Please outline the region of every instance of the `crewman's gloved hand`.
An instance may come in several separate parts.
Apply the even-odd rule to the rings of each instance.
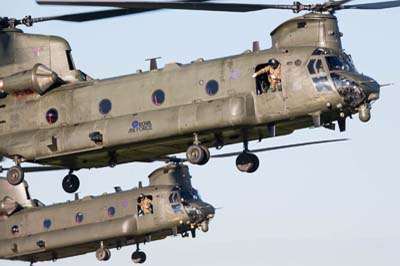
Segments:
[[[253,78],[257,77],[257,73],[255,73],[252,75],[252,79]]]

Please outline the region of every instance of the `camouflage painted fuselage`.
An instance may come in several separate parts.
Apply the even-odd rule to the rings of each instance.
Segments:
[[[253,52],[249,51],[239,55],[207,61],[198,60],[186,65],[171,63],[161,69],[120,77],[102,80],[86,80],[80,77],[81,72],[74,70],[66,55],[70,50],[68,44],[60,38],[25,34],[18,32],[0,33],[4,47],[5,36],[15,40],[15,45],[21,45],[20,37],[31,39],[24,58],[29,57],[30,66],[23,64],[23,68],[16,59],[0,67],[0,76],[6,76],[41,63],[53,70],[67,83],[40,96],[36,94],[20,97],[10,95],[0,100],[0,153],[9,157],[19,156],[30,162],[62,166],[72,169],[99,167],[134,161],[150,161],[166,155],[184,151],[193,141],[193,133],[198,133],[201,143],[210,147],[268,137],[267,125],[275,124],[277,136],[291,133],[297,129],[313,126],[312,116],[320,115],[322,126],[338,119],[340,112],[356,113],[359,103],[349,107],[344,96],[339,91],[325,57],[327,53],[343,58],[347,58],[342,49],[336,17],[329,15],[309,14],[283,23],[271,34],[273,45],[272,49]],[[278,60],[282,68],[282,90],[256,94],[257,81],[251,75],[271,58]],[[354,70],[342,69],[335,71],[363,87],[365,94],[360,101],[366,102],[370,94],[379,95],[379,87],[375,81],[358,73]],[[46,115],[52,108],[58,111],[58,120],[50,125]],[[101,100],[109,100],[112,109],[106,113],[99,109]],[[214,94],[209,91],[207,85],[209,81],[217,81],[219,90]],[[156,90],[164,91],[164,100],[161,104],[154,94]],[[311,70],[320,59],[324,73]],[[10,64],[20,65],[19,69],[9,70]],[[320,48],[327,49],[322,53],[312,55]],[[46,61],[39,55],[36,61],[37,52],[46,55]],[[53,54],[51,48],[61,52]],[[50,45],[43,45],[45,39]],[[37,51],[31,47],[40,47]],[[320,85],[321,80],[327,84]]]
[[[89,196],[82,199],[49,206],[45,206],[30,199],[29,195],[24,199],[26,182],[15,187],[9,185],[5,179],[0,179],[0,259],[20,260],[32,262],[64,258],[96,251],[103,244],[104,248],[113,248],[152,241],[193,230],[208,222],[214,216],[214,208],[200,199],[196,190],[192,187],[187,166],[181,165],[169,165],[153,172],[150,176],[150,186],[96,197]],[[151,213],[141,213],[138,199],[143,196],[151,197],[152,201]]]

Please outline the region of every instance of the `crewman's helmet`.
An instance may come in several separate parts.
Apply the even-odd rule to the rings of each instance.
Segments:
[[[272,66],[273,69],[276,69],[279,65],[279,63],[276,59],[272,58],[274,59],[270,59],[268,62],[269,65]]]

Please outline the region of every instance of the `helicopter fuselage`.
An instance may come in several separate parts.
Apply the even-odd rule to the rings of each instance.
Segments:
[[[59,166],[74,169],[110,166],[133,161],[152,161],[167,155],[185,151],[193,142],[193,133],[197,135],[202,144],[209,147],[219,147],[228,144],[288,134],[295,130],[312,126],[331,126],[332,122],[359,111],[360,106],[369,111],[368,103],[379,98],[379,86],[374,80],[357,73],[348,55],[343,54],[336,17],[329,15],[310,14],[285,22],[272,33],[273,48],[261,51],[248,51],[239,55],[207,61],[199,59],[189,64],[169,63],[163,68],[105,80],[89,80],[86,75],[79,77],[82,72],[76,71],[67,56],[70,50],[66,41],[59,58],[67,65],[61,70],[51,66],[55,62],[33,62],[46,65],[67,82],[41,95],[36,93],[17,95],[10,94],[0,100],[0,153],[10,158],[19,157],[26,161]],[[278,60],[281,68],[281,87],[273,92],[266,84],[268,77],[251,78],[255,71],[265,67],[270,59]],[[34,56],[36,51],[30,47],[30,53]],[[3,78],[8,75],[0,73]],[[63,41],[55,37],[59,43]]]
[[[149,176],[150,182],[149,186],[135,188],[131,190],[123,191],[119,189],[115,193],[98,196],[87,196],[81,199],[47,206],[37,200],[32,200],[28,192],[28,184],[24,183],[14,187],[8,184],[5,178],[0,177],[0,260],[18,260],[32,262],[55,260],[95,251],[100,248],[105,249],[119,248],[129,245],[140,244],[163,239],[168,236],[181,234],[186,237],[190,231],[194,238],[196,229],[200,229],[204,232],[208,231],[209,221],[214,217],[215,211],[214,207],[201,199],[196,189],[192,187],[191,178],[188,167],[182,164],[171,164],[164,167],[157,169]]]

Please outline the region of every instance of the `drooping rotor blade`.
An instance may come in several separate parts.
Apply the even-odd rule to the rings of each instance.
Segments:
[[[115,17],[143,13],[158,10],[161,8],[120,8],[118,9],[104,10],[88,12],[79,13],[54,16],[39,18],[35,18],[33,22],[40,22],[52,20],[57,20],[75,22],[83,22]],[[205,2],[210,0],[192,0],[189,2]],[[177,1],[180,2],[188,2],[188,0]],[[40,1],[36,1],[41,5]]]
[[[173,156],[164,156],[158,159],[155,160],[157,161],[161,161],[167,163],[171,163],[169,162],[176,163],[182,163],[187,161],[187,159],[177,157]]]
[[[112,9],[110,10],[105,10],[90,12],[86,12],[73,14],[69,14],[57,16],[44,17],[40,18],[35,18],[33,22],[43,22],[45,21],[56,20],[74,22],[83,22],[115,17],[146,12],[153,11],[157,9]]]
[[[323,6],[327,8],[331,8],[336,9],[336,8],[345,4],[354,0],[342,0],[340,1],[330,1],[326,2],[321,6]]]
[[[382,9],[391,8],[400,7],[400,0],[398,0],[394,1],[380,2],[361,4],[351,5],[345,5],[340,8],[342,9],[367,9],[365,10],[372,9]]]
[[[14,28],[19,25],[24,25],[30,27],[35,23],[56,20],[74,22],[83,22],[115,17],[128,15],[142,13],[158,10],[161,8],[117,8],[119,9],[114,9],[95,11],[86,12],[53,16],[34,18],[27,16],[21,19],[10,18],[6,17],[0,17],[0,28]],[[188,1],[196,3],[210,1],[208,0],[182,0],[178,2],[188,2]]]
[[[37,4],[50,5],[65,5],[88,6],[94,6],[115,7],[129,9],[134,8],[155,9],[176,9],[193,10],[214,11],[237,12],[247,12],[268,9],[277,9],[302,10],[312,10],[312,5],[302,5],[298,3],[291,5],[258,4],[221,3],[208,3],[192,1],[190,2],[169,2],[147,1],[118,1],[96,0],[92,1],[66,0],[37,0]]]
[[[300,143],[278,146],[263,148],[259,149],[251,150],[248,152],[255,153],[264,152],[268,151],[284,149],[298,147],[312,145],[328,143],[346,141],[350,139],[344,138],[342,139],[337,139],[327,140],[308,142]],[[221,154],[211,155],[212,158],[222,158],[236,156],[242,153],[243,152],[231,152],[233,153],[229,153]]]
[[[22,169],[23,171],[28,173],[29,172],[38,172],[47,171],[64,170],[68,170],[70,169],[60,167],[44,166],[38,166],[36,167],[22,167]],[[7,171],[11,168],[6,168],[0,167],[0,173],[4,171]]]
[[[400,6],[399,1],[392,1],[353,5],[344,5],[344,4],[353,0],[329,1],[322,4],[304,5],[299,2],[295,2],[291,5],[259,4],[224,3],[206,3],[193,1],[177,2],[142,1],[122,1],[118,0],[114,1],[106,0],[88,0],[84,1],[76,0],[37,0],[37,4],[52,5],[65,5],[88,6],[100,6],[115,7],[129,9],[135,8],[144,9],[178,9],[191,10],[214,11],[237,12],[248,12],[269,9],[284,9],[291,10],[297,13],[301,11],[328,12],[335,12],[336,10],[347,9],[376,9],[391,8]]]

